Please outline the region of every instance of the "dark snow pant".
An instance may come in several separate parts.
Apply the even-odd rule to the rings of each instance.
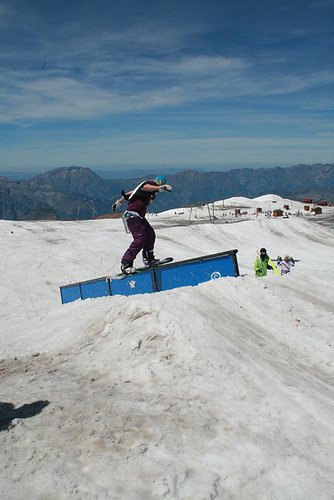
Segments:
[[[132,217],[127,219],[127,224],[130,231],[133,237],[133,240],[129,247],[126,251],[122,258],[122,264],[128,264],[133,265],[133,261],[141,250],[145,253],[150,252],[153,256],[153,251],[156,237],[155,232],[153,228],[145,218],[136,217]]]

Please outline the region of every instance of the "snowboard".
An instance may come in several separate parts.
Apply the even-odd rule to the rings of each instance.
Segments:
[[[269,265],[271,266],[274,271],[276,275],[280,276],[280,272],[279,271],[273,262],[272,259],[269,258],[268,261]]]
[[[145,266],[137,268],[137,271],[135,272],[138,272],[149,269],[153,269],[162,265],[165,264],[169,263],[173,261],[173,259],[172,257],[168,257],[163,259],[158,259],[156,263],[152,266]]]
[[[143,271],[147,270],[156,269],[156,268],[173,261],[173,257],[169,257],[162,259],[158,259],[156,263],[152,266],[145,266],[136,268],[136,271],[132,273],[127,274],[121,273],[119,273],[115,276],[118,278],[125,278],[129,276],[132,276]]]

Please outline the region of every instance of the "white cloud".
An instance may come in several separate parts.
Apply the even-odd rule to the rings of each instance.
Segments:
[[[0,122],[5,123],[11,121],[15,121],[31,119],[69,119],[94,118],[110,114],[139,111],[178,103],[183,101],[182,92],[177,87],[164,90],[141,91],[131,94],[123,94],[94,86],[90,84],[66,77],[35,78],[25,79],[22,76],[16,80],[14,92],[10,88],[4,96],[3,103],[0,108]],[[12,75],[7,79],[13,81]]]
[[[98,31],[94,26],[89,34],[84,34],[80,23],[58,25],[48,36],[43,31],[43,37],[34,39],[35,48],[23,49],[19,47],[10,49],[10,59],[0,56],[5,67],[0,75],[2,87],[2,101],[0,105],[0,123],[24,120],[92,119],[114,114],[136,112],[192,103],[203,103],[216,100],[219,107],[222,102],[227,103],[238,97],[248,98],[250,103],[254,97],[277,96],[300,92],[314,87],[334,83],[334,73],[329,71],[295,74],[294,70],[280,74],[277,60],[267,57],[266,62],[242,58],[196,53],[189,55],[190,40],[199,33],[204,33],[208,28],[203,24],[180,26],[155,25],[147,21],[122,28]],[[11,60],[11,69],[5,69]]]
[[[257,96],[280,95],[295,92],[334,81],[334,75],[328,72],[302,77],[282,77],[279,82],[274,79],[262,81],[243,73],[243,65],[233,61],[219,60],[220,65],[206,58],[204,68],[200,68],[199,59],[189,59],[179,62],[164,64],[160,63],[144,71],[143,80],[149,79],[149,75],[156,72],[159,83],[146,85],[145,82],[138,83],[141,77],[138,67],[132,81],[122,86],[122,81],[126,76],[120,76],[119,82],[115,75],[110,76],[111,80],[116,79],[116,83],[109,88],[90,78],[85,81],[75,77],[55,72],[8,72],[1,77],[3,92],[0,110],[0,123],[32,119],[86,119],[127,112],[135,112],[202,101],[209,99],[226,100],[238,96],[247,96],[251,98]],[[163,75],[169,73],[178,76],[164,81]],[[217,72],[214,72],[215,63],[218,68]],[[191,78],[195,73],[197,78]]]

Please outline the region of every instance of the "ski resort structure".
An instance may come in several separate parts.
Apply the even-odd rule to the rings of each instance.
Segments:
[[[65,285],[60,287],[61,302],[64,304],[75,301],[75,300],[117,295],[131,295],[163,291],[185,286],[195,286],[201,283],[215,279],[225,277],[235,277],[239,276],[239,269],[236,255],[239,250],[234,250],[222,252],[167,264],[146,269],[131,275],[126,275],[106,276],[86,281]]]

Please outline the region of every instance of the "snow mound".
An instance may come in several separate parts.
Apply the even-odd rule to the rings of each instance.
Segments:
[[[233,205],[231,206],[238,205],[249,205],[249,204],[251,200],[248,198],[240,196],[236,196],[238,197],[232,197],[224,200],[224,203],[227,205]]]
[[[267,194],[265,195],[264,195],[257,197],[254,198],[253,201],[265,202],[265,203],[274,201],[278,202],[283,200],[283,198],[277,195],[273,194]]]
[[[121,256],[131,241],[120,220],[94,220],[78,222],[20,222],[0,221],[0,253],[1,273],[0,292],[1,390],[0,413],[0,487],[3,500],[26,498],[119,499],[160,498],[332,498],[334,465],[328,458],[334,454],[333,332],[334,264],[332,257],[334,242],[332,230],[303,217],[273,219],[264,217],[235,224],[179,224],[179,216],[170,214],[165,226],[159,216],[149,218],[157,233],[156,256],[170,255],[179,260],[236,248],[241,276],[237,278],[222,278],[194,287],[185,287],[155,294],[108,297],[60,305],[59,285],[106,275],[118,269]],[[288,254],[299,260],[290,275],[280,277],[271,272],[264,278],[254,278],[253,265],[257,252],[264,245],[272,257]]]

